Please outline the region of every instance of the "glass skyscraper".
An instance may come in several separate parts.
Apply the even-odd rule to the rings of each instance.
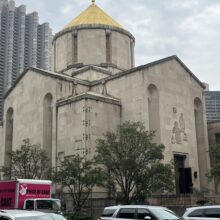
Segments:
[[[205,100],[206,108],[207,122],[215,122],[220,121],[220,91],[204,91]]]

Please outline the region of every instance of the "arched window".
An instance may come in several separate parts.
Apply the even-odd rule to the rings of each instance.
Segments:
[[[157,87],[154,85],[152,84],[148,86],[148,106],[149,124],[149,130],[151,131],[155,131],[155,135],[154,140],[156,143],[160,143],[160,123],[159,106],[159,93]]]
[[[48,157],[52,160],[52,123],[53,116],[52,101],[53,99],[51,94],[47,94],[46,96],[45,94],[43,105],[43,148],[46,152]]]
[[[11,161],[8,153],[12,152],[13,135],[13,114],[14,112],[12,108],[9,108],[6,113],[6,124],[5,129],[6,127],[5,134],[5,157],[4,164],[6,167],[10,167],[11,165]]]

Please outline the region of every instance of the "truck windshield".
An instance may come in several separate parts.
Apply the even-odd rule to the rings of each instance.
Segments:
[[[61,203],[60,205],[60,200],[37,200],[36,203],[36,208],[40,210],[47,210],[56,211],[54,212],[60,211]]]

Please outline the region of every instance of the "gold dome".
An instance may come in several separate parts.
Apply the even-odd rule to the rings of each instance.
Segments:
[[[64,29],[68,29],[79,25],[89,25],[98,24],[112,26],[124,29],[122,26],[108,15],[100,8],[94,3],[94,0],[93,3],[84,11],[69,23],[64,27]]]

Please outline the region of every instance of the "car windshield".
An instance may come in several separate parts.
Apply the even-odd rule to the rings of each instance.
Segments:
[[[114,213],[116,210],[117,209],[104,209],[104,210],[101,216],[104,217],[111,217]]]
[[[153,209],[151,211],[158,219],[163,220],[177,220],[181,218],[176,215],[176,214],[169,210],[160,208],[157,209],[157,208]]]
[[[47,210],[59,211],[61,206],[60,201],[61,200],[37,200],[36,205],[37,203],[37,209],[40,210],[44,209]]]
[[[16,217],[15,220],[54,220],[51,216],[47,215],[41,215],[37,216],[30,216],[20,217]]]

